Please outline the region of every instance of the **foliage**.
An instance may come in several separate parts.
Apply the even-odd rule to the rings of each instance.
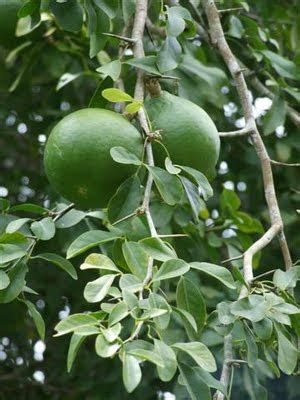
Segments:
[[[165,392],[175,393],[178,399],[209,399],[216,389],[235,399],[296,399],[300,391],[296,380],[299,327],[299,264],[285,271],[276,240],[254,258],[255,277],[247,297],[238,298],[244,284],[241,255],[269,226],[261,179],[261,171],[250,140],[239,138],[222,140],[218,177],[210,184],[202,173],[188,167],[175,165],[168,156],[164,165],[150,166],[122,147],[111,148],[111,156],[115,163],[136,165],[139,171],[121,185],[104,210],[81,210],[75,209],[49,187],[42,168],[44,141],[56,122],[72,111],[88,107],[112,109],[134,118],[144,103],[134,99],[136,68],[140,68],[148,79],[159,78],[162,88],[202,106],[215,122],[219,131],[234,130],[242,124],[242,112],[233,83],[218,55],[209,42],[203,7],[198,0],[173,2],[149,0],[149,22],[144,36],[145,58],[137,59],[132,56],[132,41],[128,40],[135,8],[135,0],[49,0],[25,0],[18,13],[17,48],[0,48],[0,123],[0,164],[4,172],[0,177],[0,291],[1,336],[12,341],[0,349],[1,393],[3,398],[22,398],[22,392],[34,399],[90,399],[163,398]],[[299,162],[300,139],[290,110],[299,108],[299,55],[300,28],[296,0],[288,3],[278,0],[272,2],[231,0],[218,2],[218,8],[234,8],[222,14],[222,22],[230,47],[248,72],[247,77],[263,139],[272,157],[282,162]],[[299,216],[299,170],[274,165],[275,184],[294,261],[300,259]],[[230,396],[218,380],[223,360],[223,341],[228,332],[232,334],[235,358],[242,361],[235,372]],[[155,180],[149,207],[159,236],[152,238],[143,207],[144,192],[148,173]],[[44,363],[32,357],[32,345],[40,337],[47,345]],[[272,107],[262,112],[258,105],[270,90],[273,95]],[[41,385],[32,378],[37,370],[45,372],[45,382]],[[151,258],[154,262],[153,276],[145,283]]]

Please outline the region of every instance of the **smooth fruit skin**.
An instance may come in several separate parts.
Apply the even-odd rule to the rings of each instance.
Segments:
[[[210,117],[203,109],[188,100],[175,96],[163,90],[160,95],[147,100],[145,105],[153,130],[161,129],[162,142],[169,152],[173,163],[194,168],[202,172],[211,180],[215,175],[215,166],[219,157],[220,145],[220,141],[217,129]],[[167,156],[161,145],[155,143],[153,147],[155,159],[156,163],[162,163],[165,157]]]
[[[106,207],[109,200],[123,181],[135,172],[136,167],[115,162],[110,155],[110,149],[115,146],[122,146],[141,158],[143,150],[142,138],[136,128],[132,125],[121,115],[111,111],[103,109],[90,108],[74,112],[65,117],[55,126],[50,135],[45,148],[44,159],[45,171],[50,183],[56,191],[80,208],[99,208]]]
[[[15,32],[17,24],[18,19],[17,14],[23,2],[22,0],[0,0],[0,45],[8,48],[12,48],[17,39],[15,36]]]

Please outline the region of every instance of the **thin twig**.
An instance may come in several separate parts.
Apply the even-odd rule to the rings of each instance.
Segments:
[[[127,37],[126,36],[120,35],[109,33],[105,33],[103,32],[102,34],[107,36],[115,38],[123,41],[132,44],[136,43],[136,39]]]
[[[247,127],[234,131],[226,132],[219,132],[219,136],[222,137],[238,137],[242,136],[249,135],[253,132],[250,131],[252,130]]]
[[[280,166],[293,167],[300,167],[300,163],[289,163],[281,162],[274,160],[270,159],[272,160],[270,160],[272,164]]]
[[[53,218],[53,222],[55,222],[59,219],[69,211],[75,207],[75,205],[76,204],[72,203],[70,204],[62,210],[53,214],[56,216]]]

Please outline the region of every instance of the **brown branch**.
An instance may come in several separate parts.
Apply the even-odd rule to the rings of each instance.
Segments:
[[[279,166],[294,167],[300,167],[300,163],[290,163],[280,162],[272,159],[270,160],[272,164]]]
[[[219,136],[222,137],[227,137],[225,138],[232,137],[239,137],[243,136],[250,135],[252,132],[250,128],[246,126],[246,127],[235,131],[225,132],[219,132]]]
[[[279,235],[279,241],[286,269],[292,266],[292,262],[289,250],[283,229],[283,223],[277,200],[274,184],[271,162],[271,160],[258,130],[254,117],[252,104],[249,92],[242,69],[227,43],[221,23],[218,10],[213,0],[204,0],[203,2],[206,15],[208,20],[212,45],[217,47],[235,82],[236,87],[241,103],[247,128],[250,128],[252,141],[261,165],[265,196],[269,212],[271,222],[271,226],[263,236],[251,246],[247,250],[244,255],[243,269],[245,281],[251,283],[253,276],[253,272],[252,259],[255,254],[270,243],[275,236]],[[228,362],[228,358],[225,354],[224,359],[221,377],[221,382],[228,388],[230,376]],[[226,347],[230,346],[232,352],[232,340],[227,335],[224,344],[224,354],[226,351]],[[215,400],[223,400],[225,396],[218,390],[215,395]],[[248,294],[248,290],[244,285],[240,293],[240,298]]]

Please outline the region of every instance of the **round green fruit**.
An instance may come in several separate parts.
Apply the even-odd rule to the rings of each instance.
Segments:
[[[162,142],[169,152],[173,163],[194,168],[200,171],[211,180],[215,175],[215,167],[219,156],[220,146],[220,141],[217,129],[210,117],[203,109],[188,100],[173,95],[162,90],[161,94],[146,101],[145,106],[151,122],[153,130],[161,130]],[[160,144],[154,143],[154,155],[157,163],[162,163],[166,156],[165,152]]]
[[[17,39],[15,36],[15,32],[17,24],[18,19],[17,14],[23,2],[22,0],[0,0],[0,45],[5,47],[10,48],[15,44]]]
[[[92,109],[83,109],[72,113],[64,118],[55,126],[50,135],[45,148],[44,163],[46,174],[52,187],[68,200],[83,208],[98,208],[105,207],[112,196],[123,181],[135,172],[136,167],[115,162],[110,155],[111,147],[121,146],[141,158],[143,147],[141,136],[137,129],[132,125],[121,115],[108,110],[91,108]]]

